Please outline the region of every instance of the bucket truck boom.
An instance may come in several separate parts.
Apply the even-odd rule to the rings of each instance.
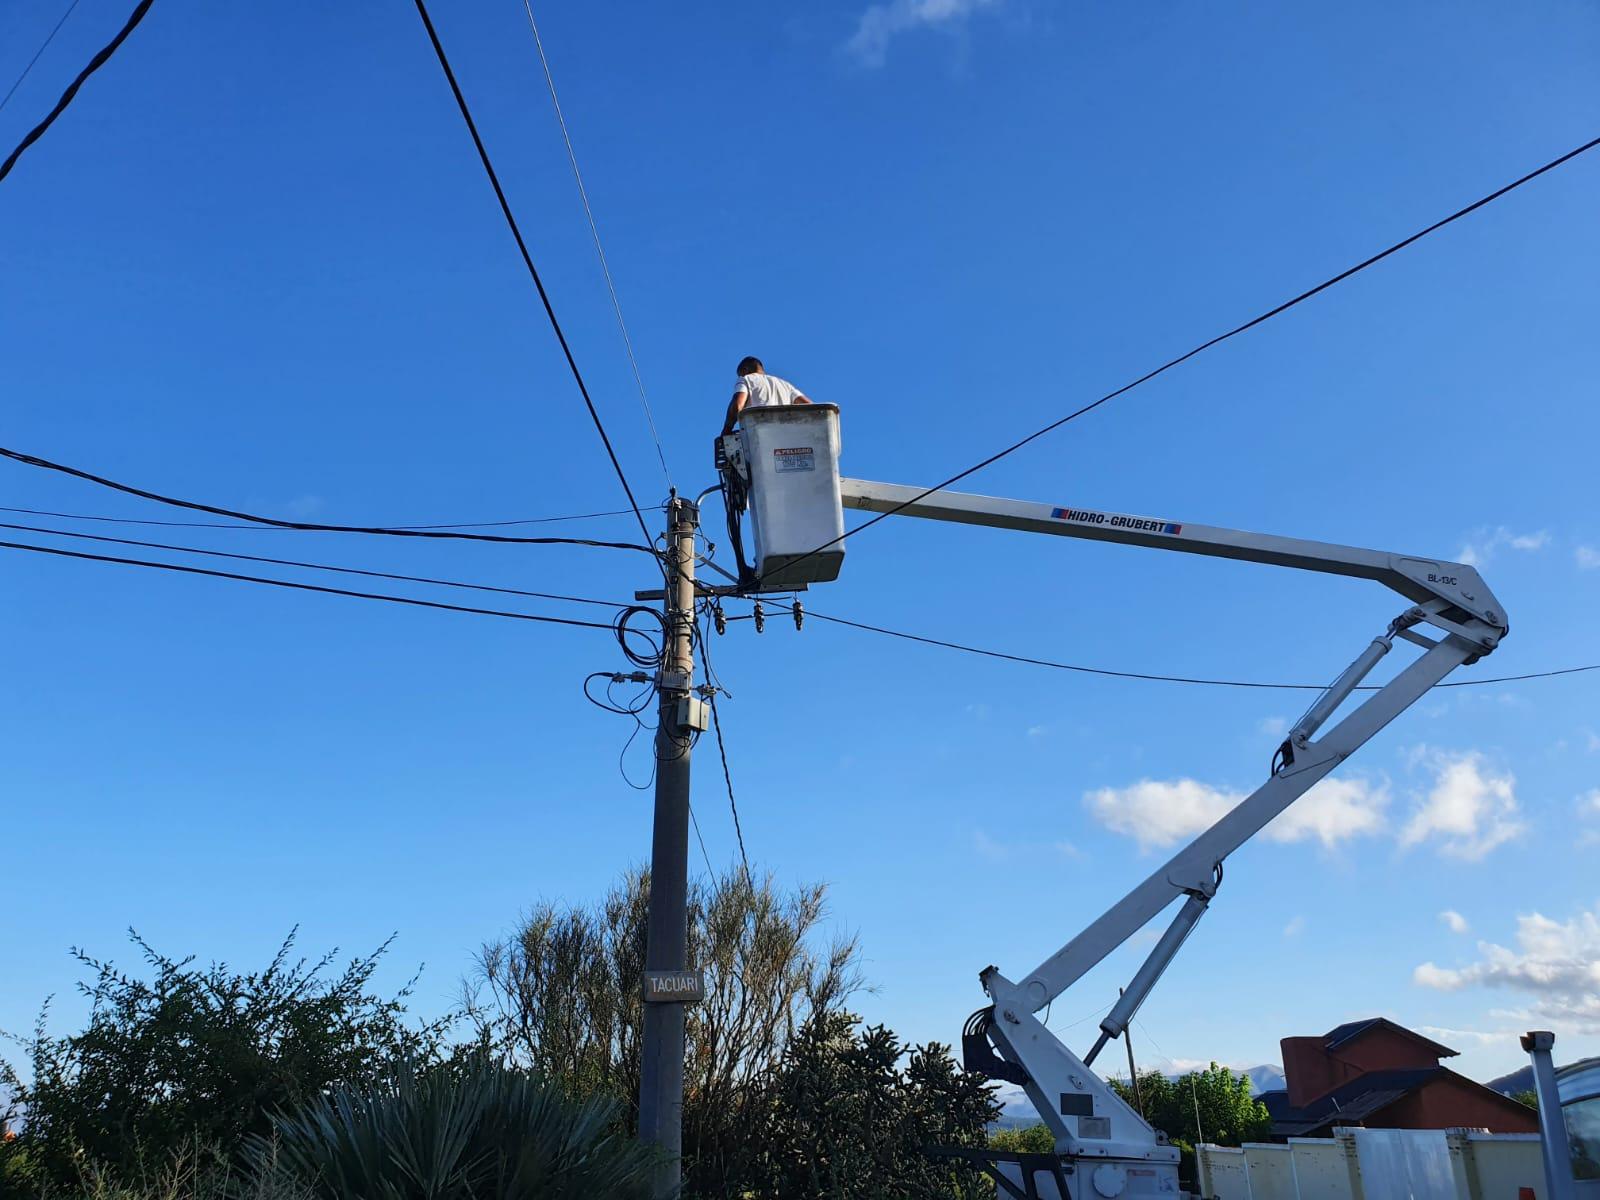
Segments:
[[[844,478],[838,490],[844,507],[1211,556],[1374,580],[1401,594],[1409,604],[1316,699],[1279,745],[1265,782],[1036,968],[1014,980],[991,964],[979,976],[991,1003],[969,1018],[962,1042],[967,1067],[1021,1085],[1055,1137],[1056,1155],[1046,1164],[1029,1155],[991,1156],[986,1166],[1007,1196],[1112,1200],[1176,1194],[1178,1152],[1090,1069],[1106,1042],[1120,1036],[1208,907],[1222,881],[1224,860],[1457,667],[1492,652],[1509,629],[1503,608],[1471,565],[1140,516],[921,489]],[[1095,1044],[1080,1059],[1034,1015],[1171,904],[1181,900],[1175,917],[1101,1024]],[[1399,639],[1419,648],[1422,653],[1319,737],[1318,733]]]

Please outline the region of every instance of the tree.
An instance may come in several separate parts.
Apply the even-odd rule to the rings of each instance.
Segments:
[[[412,1027],[404,1021],[406,988],[391,1000],[372,994],[369,981],[389,943],[330,976],[335,950],[313,963],[292,957],[296,933],[291,932],[265,970],[240,974],[219,963],[205,968],[167,958],[130,931],[152,977],[144,981],[75,949],[73,954],[92,974],[80,987],[93,1006],[84,1030],[61,1038],[47,1034],[47,1009],[25,1045],[32,1076],[26,1083],[10,1065],[0,1064],[0,1079],[26,1118],[17,1137],[4,1145],[7,1171],[21,1160],[39,1188],[71,1188],[88,1167],[131,1178],[200,1149],[222,1161],[247,1133],[265,1133],[271,1111],[304,1103],[337,1083],[359,1084],[381,1077],[398,1060],[429,1061],[440,1054],[447,1020]]]
[[[876,1200],[979,1195],[977,1171],[928,1154],[932,1146],[984,1146],[986,1125],[1001,1111],[988,1082],[957,1067],[946,1046],[908,1047],[883,1026],[861,1027],[860,1019],[847,1013],[823,1012],[812,1017],[787,1048],[775,1089],[772,1121],[765,1135],[770,1148],[753,1194],[767,1200],[825,1198]]]
[[[816,946],[825,914],[825,889],[816,885],[781,894],[770,877],[757,881],[732,873],[689,890],[690,962],[706,971],[706,1000],[688,1008],[684,1144],[685,1193],[692,1196],[795,1197],[886,1194],[955,1196],[952,1170],[920,1153],[928,1143],[980,1144],[994,1110],[987,1083],[958,1069],[943,1046],[907,1047],[882,1028],[861,1031],[841,1006],[860,985],[853,938]],[[466,996],[483,1045],[548,1076],[578,1095],[604,1094],[619,1102],[630,1129],[636,1129],[648,876],[636,868],[593,909],[541,905],[508,938],[485,947]],[[892,1191],[921,1187],[942,1179],[943,1192]]]
[[[507,939],[484,946],[464,1006],[483,1039],[525,1066],[569,1081],[579,1089],[605,1091],[630,1107],[630,1119],[636,1119],[649,873],[636,867],[594,909],[540,904]],[[826,912],[825,888],[814,885],[782,896],[769,877],[758,883],[734,871],[709,884],[697,880],[689,888],[689,961],[705,970],[707,996],[687,1012],[687,1089],[710,1105],[736,1108],[742,1086],[780,1060],[788,1036],[812,1014],[835,1008],[859,987],[856,941],[842,938],[820,949],[813,945]]]
[[[1194,1145],[1202,1141],[1218,1145],[1233,1146],[1267,1137],[1272,1122],[1266,1107],[1252,1097],[1249,1077],[1212,1062],[1207,1069],[1170,1078],[1156,1070],[1140,1071],[1138,1078],[1144,1118],[1156,1129],[1165,1133],[1181,1153],[1180,1177],[1192,1185],[1195,1179]],[[1124,1080],[1112,1078],[1108,1083],[1126,1103],[1136,1107],[1133,1090]]]
[[[989,1135],[988,1144],[990,1149],[1016,1153],[1052,1153],[1055,1147],[1055,1136],[1044,1123],[1040,1122],[1025,1127],[997,1130]]]
[[[1271,1118],[1265,1106],[1253,1098],[1249,1078],[1212,1062],[1207,1069],[1170,1078],[1155,1070],[1139,1072],[1139,1082],[1145,1120],[1172,1139],[1232,1146],[1263,1138],[1270,1132]],[[1109,1084],[1129,1105],[1135,1105],[1134,1092],[1123,1079],[1110,1079]]]
[[[1536,1090],[1531,1088],[1511,1093],[1510,1098],[1531,1108],[1538,1110],[1538,1098]]]

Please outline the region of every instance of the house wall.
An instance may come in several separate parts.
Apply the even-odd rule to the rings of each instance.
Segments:
[[[1485,1128],[1494,1133],[1531,1133],[1539,1131],[1536,1112],[1460,1077],[1446,1075],[1431,1081],[1369,1118],[1367,1125],[1403,1129]]]
[[[1355,1069],[1355,1074],[1378,1070],[1411,1069],[1425,1069],[1439,1065],[1439,1054],[1413,1038],[1404,1036],[1393,1030],[1378,1026],[1366,1031],[1333,1052],[1334,1056]]]
[[[1341,1073],[1340,1065],[1327,1054],[1322,1037],[1290,1037],[1281,1039],[1280,1047],[1285,1075],[1288,1101],[1294,1108],[1301,1108],[1347,1081],[1350,1076]]]
[[[1303,1107],[1368,1071],[1430,1068],[1438,1065],[1437,1054],[1413,1038],[1379,1026],[1365,1032],[1331,1052],[1326,1049],[1324,1037],[1291,1037],[1280,1040],[1289,1103],[1296,1108]]]

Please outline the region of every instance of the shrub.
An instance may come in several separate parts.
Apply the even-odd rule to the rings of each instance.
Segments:
[[[901,1200],[910,1197],[958,1197],[991,1194],[973,1167],[930,1156],[932,1146],[984,1146],[986,1126],[1000,1111],[986,1080],[959,1069],[944,1045],[907,1046],[883,1026],[862,1027],[859,1018],[842,1012],[813,1016],[790,1044],[774,1087],[774,1104],[769,1126],[754,1133],[770,1147],[754,1195],[775,1200],[835,1198]]]
[[[93,974],[81,988],[93,1004],[86,1028],[74,1035],[51,1037],[43,1013],[31,1039],[23,1039],[31,1067],[31,1081],[0,1063],[0,1078],[26,1119],[1,1160],[7,1173],[24,1170],[33,1190],[80,1188],[86,1169],[96,1173],[102,1187],[141,1177],[187,1156],[212,1154],[212,1162],[190,1164],[201,1174],[225,1168],[227,1156],[246,1134],[267,1132],[270,1111],[293,1107],[333,1086],[380,1078],[398,1058],[427,1061],[440,1055],[445,1021],[411,1028],[404,1020],[406,989],[387,1001],[370,992],[370,979],[388,943],[330,976],[334,951],[314,962],[292,959],[293,931],[264,970],[239,974],[221,963],[198,969],[191,959],[171,960],[131,933],[153,977],[138,979],[75,949],[74,954]]]
[[[292,1113],[274,1118],[271,1137],[252,1136],[246,1152],[256,1186],[303,1187],[324,1200],[519,1200],[647,1199],[658,1160],[654,1150],[629,1137],[619,1125],[617,1105],[599,1096],[577,1101],[534,1077],[476,1055],[461,1063],[417,1071],[402,1065],[387,1082],[361,1089],[343,1088]]]
[[[1042,1121],[1029,1126],[1013,1129],[1005,1129],[994,1131],[989,1135],[988,1144],[991,1149],[1016,1153],[1052,1153],[1055,1148],[1055,1136]]]

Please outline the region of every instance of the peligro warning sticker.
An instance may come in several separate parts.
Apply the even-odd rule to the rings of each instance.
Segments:
[[[814,451],[813,447],[799,447],[795,448],[774,448],[774,469],[779,472],[790,471],[810,471],[815,470]]]

